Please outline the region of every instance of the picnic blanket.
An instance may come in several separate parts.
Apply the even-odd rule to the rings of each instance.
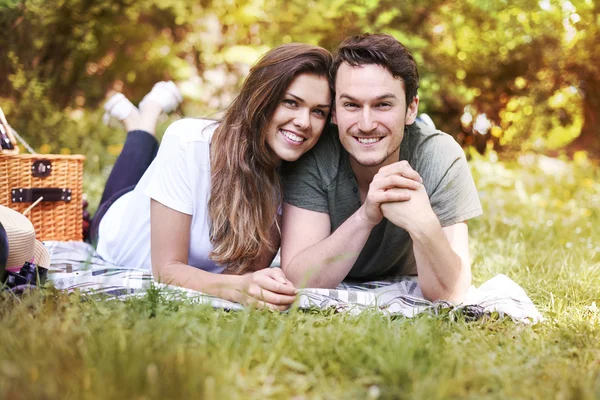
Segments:
[[[306,288],[301,290],[298,296],[298,307],[302,309],[333,309],[340,312],[358,313],[368,309],[376,309],[383,313],[413,317],[421,313],[459,312],[475,319],[495,312],[502,316],[510,316],[514,321],[526,323],[536,323],[542,320],[542,316],[521,287],[505,275],[500,274],[486,282],[478,288],[471,286],[463,303],[457,306],[445,301],[430,302],[424,298],[415,277],[401,277],[394,281],[378,281],[356,284],[344,282],[335,289]],[[79,290],[85,293],[103,293],[115,298],[125,298],[135,296],[144,296],[150,287],[159,287],[165,294],[178,298],[186,298],[201,304],[209,304],[215,307],[233,310],[242,309],[242,305],[195,291],[154,281],[150,271],[126,268],[112,265],[101,258],[90,244],[79,242],[66,242],[46,241],[46,245],[51,255],[51,270],[48,274],[48,280],[52,282],[56,288],[69,291]],[[279,261],[277,257],[272,266],[278,266]]]

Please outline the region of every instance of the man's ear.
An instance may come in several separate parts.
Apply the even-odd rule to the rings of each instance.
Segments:
[[[334,105],[331,111],[331,122],[336,125],[337,125],[337,119],[336,114],[335,107]]]
[[[408,106],[405,118],[405,125],[409,125],[413,124],[417,116],[418,112],[419,96],[418,98],[418,95],[413,98],[412,102]]]

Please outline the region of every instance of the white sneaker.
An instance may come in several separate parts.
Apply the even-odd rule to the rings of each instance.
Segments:
[[[105,112],[103,116],[103,123],[108,126],[110,126],[111,119],[113,118],[119,121],[122,121],[129,116],[129,115],[135,108],[131,101],[125,97],[122,93],[116,93],[106,102],[104,106]]]
[[[163,112],[167,114],[175,110],[183,100],[181,93],[175,84],[171,81],[166,82],[162,81],[155,84],[152,89],[142,100],[139,104],[139,109],[143,108],[144,102],[150,100],[155,101],[161,105]]]

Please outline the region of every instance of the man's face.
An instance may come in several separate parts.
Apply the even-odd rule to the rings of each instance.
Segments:
[[[354,169],[362,167],[380,167],[399,161],[399,150],[402,140],[405,126],[413,123],[417,114],[418,102],[418,96],[413,100],[407,110],[405,97],[404,82],[399,78],[395,79],[386,68],[374,64],[354,67],[342,62],[338,70],[335,85],[336,94],[333,121],[338,125],[340,141],[351,157],[351,164]]]

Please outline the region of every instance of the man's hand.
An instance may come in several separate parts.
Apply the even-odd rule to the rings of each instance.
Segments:
[[[284,272],[279,268],[266,268],[243,276],[243,286],[240,291],[239,302],[246,305],[255,305],[261,308],[264,307],[281,311],[285,310],[295,301],[297,290],[291,282],[286,278]]]
[[[418,173],[411,167],[407,161],[401,161],[382,167],[374,177],[371,183],[364,203],[361,207],[363,211],[361,217],[375,227],[381,221],[384,215],[382,211],[384,204],[399,202],[405,202],[411,199],[412,192],[422,187],[422,179]]]
[[[421,185],[421,187],[410,192],[410,199],[406,201],[396,202],[389,202],[381,205],[382,215],[395,225],[406,230],[410,233],[415,229],[425,226],[433,221],[437,221],[437,217],[431,207],[425,187]],[[399,191],[408,192],[406,189],[389,189],[392,191]]]

